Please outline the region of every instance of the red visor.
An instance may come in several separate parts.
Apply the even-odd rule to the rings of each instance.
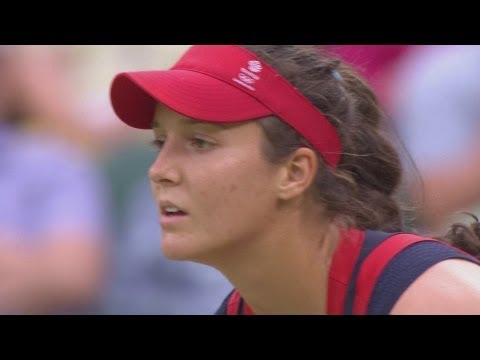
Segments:
[[[191,118],[203,121],[224,123],[251,120],[271,115],[277,116],[295,129],[319,152],[330,167],[335,168],[339,162],[341,150],[341,143],[336,131],[323,114],[286,80],[264,62],[246,49],[232,45],[197,45],[191,47],[170,70],[120,73],[114,79],[111,88],[111,99],[114,110],[121,120],[133,127],[143,129],[151,128],[156,103],[160,102],[177,112]]]

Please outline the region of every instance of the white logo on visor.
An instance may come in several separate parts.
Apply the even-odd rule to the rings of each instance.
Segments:
[[[246,82],[244,83],[253,84],[255,81],[256,80],[247,75],[243,73],[239,73],[239,75],[238,76],[240,80]]]
[[[254,85],[256,81],[261,80],[259,75],[263,68],[262,64],[256,60],[251,60],[247,62],[247,67],[241,67],[238,75],[232,79],[232,80],[246,88],[252,91],[256,90],[255,89]]]
[[[255,60],[252,60],[248,62],[248,69],[253,72],[256,73],[257,73],[261,72],[262,68],[262,66],[260,62]]]

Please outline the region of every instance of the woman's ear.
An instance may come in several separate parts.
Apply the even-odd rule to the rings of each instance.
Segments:
[[[314,151],[305,147],[303,147],[298,149],[293,153],[282,167],[277,185],[277,193],[280,199],[284,200],[288,200],[300,195],[306,191],[311,185],[315,177],[319,165],[317,157]]]

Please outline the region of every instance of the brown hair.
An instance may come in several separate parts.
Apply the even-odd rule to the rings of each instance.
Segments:
[[[327,166],[320,166],[311,189],[314,199],[322,203],[329,218],[344,226],[351,226],[361,229],[379,230],[389,232],[402,231],[404,227],[403,210],[397,195],[402,176],[402,166],[400,157],[387,130],[385,116],[374,93],[366,82],[354,69],[317,47],[301,45],[255,45],[245,47],[266,62],[303,93],[328,119],[338,131],[342,144],[341,160],[337,168],[333,170]],[[315,151],[294,129],[274,116],[259,120],[266,138],[264,150],[267,159],[274,163],[280,163],[297,149],[306,146]],[[476,238],[480,233],[480,225],[469,227],[459,224],[454,224],[444,239],[473,254],[480,254],[480,241]],[[324,164],[318,153],[319,164]]]

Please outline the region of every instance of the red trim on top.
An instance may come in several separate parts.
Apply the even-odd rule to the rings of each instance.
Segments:
[[[423,241],[433,241],[440,242],[440,241],[411,234],[398,234],[390,237],[381,243],[375,250],[370,253],[364,261],[358,274],[355,298],[353,309],[353,315],[364,315],[367,311],[369,301],[376,283],[379,277],[388,263],[400,252],[407,247],[415,243]]]
[[[330,268],[328,288],[327,314],[332,315],[343,315],[345,302],[349,284],[355,264],[362,248],[366,235],[365,231],[351,229],[344,232],[334,254]]]
[[[239,313],[239,305],[241,297],[240,296],[239,292],[235,289],[234,291],[230,297],[227,304],[227,315],[238,315]]]
[[[255,315],[254,311],[252,310],[248,304],[244,301],[243,306],[243,314],[246,315]]]

